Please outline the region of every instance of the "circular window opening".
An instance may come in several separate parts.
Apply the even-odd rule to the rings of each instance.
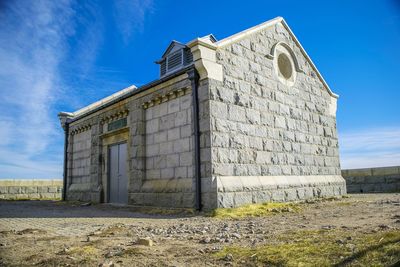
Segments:
[[[289,79],[291,78],[293,71],[291,62],[289,58],[286,54],[281,53],[278,57],[278,65],[279,71],[282,75],[284,78]]]

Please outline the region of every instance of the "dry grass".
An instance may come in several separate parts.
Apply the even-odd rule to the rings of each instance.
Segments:
[[[89,245],[85,245],[87,246],[80,246],[72,247],[68,250],[67,254],[69,255],[73,255],[88,256],[94,256],[98,255],[99,251],[98,249],[93,246]]]
[[[223,259],[228,255],[233,258],[233,262],[247,265],[262,266],[349,266],[390,266],[400,263],[400,231],[396,230],[375,233],[365,234],[332,230],[326,231],[302,231],[287,233],[278,237],[277,243],[250,248],[233,246],[225,248],[214,255],[218,258]]]
[[[288,212],[297,212],[301,211],[301,205],[298,203],[264,203],[262,204],[251,204],[235,208],[219,208],[212,211],[211,216],[218,218],[231,218],[236,219],[234,218],[253,217],[258,217],[271,215],[279,213]]]

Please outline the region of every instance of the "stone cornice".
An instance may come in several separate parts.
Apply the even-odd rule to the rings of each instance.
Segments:
[[[191,88],[187,87],[186,88],[176,89],[178,90],[171,91],[163,95],[156,96],[150,100],[143,103],[142,105],[143,109],[147,109],[154,106],[164,103],[177,98],[186,94],[191,91]]]
[[[117,111],[111,114],[106,116],[107,115],[102,116],[100,120],[100,124],[103,125],[103,124],[111,122],[125,117],[129,114],[129,110],[126,109],[124,110]]]

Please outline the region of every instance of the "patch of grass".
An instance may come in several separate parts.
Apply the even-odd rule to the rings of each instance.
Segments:
[[[279,213],[288,212],[297,212],[301,211],[301,207],[299,203],[265,203],[261,204],[250,204],[235,208],[220,208],[216,209],[211,212],[210,216],[218,218],[234,218],[253,217],[257,217],[266,216]]]
[[[120,223],[116,223],[106,227],[106,228],[96,231],[91,235],[105,237],[112,236],[120,234],[126,234],[126,232],[130,229],[124,224]]]
[[[252,248],[229,246],[213,255],[219,259],[232,258],[235,263],[241,263],[246,262],[247,265],[288,266],[342,266],[346,265],[355,266],[388,266],[400,262],[400,231],[396,230],[366,234],[331,230],[327,231],[322,230],[320,231],[305,231],[291,232],[278,236],[277,243]]]

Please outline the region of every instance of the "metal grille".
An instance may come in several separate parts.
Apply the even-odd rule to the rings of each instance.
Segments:
[[[185,53],[185,65],[189,64],[189,63],[193,62],[193,55],[190,50],[186,50]]]
[[[165,75],[166,73],[166,61],[164,60],[160,65],[160,72],[161,76]]]
[[[181,65],[182,65],[182,51],[177,51],[177,52],[170,55],[169,55],[167,59],[168,71],[177,67]]]

